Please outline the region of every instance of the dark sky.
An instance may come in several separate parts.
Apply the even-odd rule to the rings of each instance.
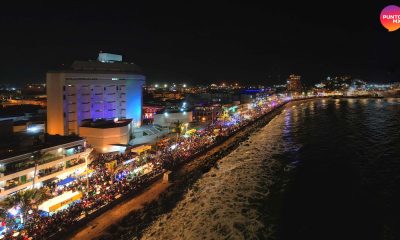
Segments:
[[[95,59],[100,50],[124,55],[126,60],[135,62],[143,69],[149,82],[180,82],[203,83],[228,81],[233,82],[273,84],[283,82],[289,73],[297,73],[303,76],[304,82],[311,84],[328,75],[335,74],[350,74],[370,81],[383,82],[400,80],[400,30],[390,33],[380,25],[379,12],[394,1],[363,1],[358,4],[335,1],[323,1],[308,4],[304,1],[297,1],[293,3],[286,1],[253,1],[216,1],[211,2],[203,1],[129,1],[123,2],[115,1],[86,3],[54,1],[53,6],[36,0],[32,5],[22,3],[12,6],[2,5],[0,12],[0,47],[1,51],[0,66],[0,83],[9,83],[20,84],[28,82],[44,82],[46,71],[63,64],[70,65],[73,60]]]

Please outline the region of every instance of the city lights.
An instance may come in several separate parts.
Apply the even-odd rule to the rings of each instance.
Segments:
[[[310,7],[300,1],[284,1],[244,3],[214,1],[190,7],[171,1],[160,4],[109,1],[105,4],[64,4],[58,7],[37,1],[2,8],[2,75],[0,79],[0,240],[115,239],[280,239],[305,239],[315,236],[322,238],[396,238],[399,234],[397,205],[400,192],[397,182],[400,172],[399,155],[400,68],[398,57],[400,50],[400,6],[380,1],[364,1],[361,5],[348,1],[344,4],[332,1],[322,6]]]
[[[27,131],[31,133],[36,133],[40,131],[42,129],[37,126],[31,126],[27,128]]]

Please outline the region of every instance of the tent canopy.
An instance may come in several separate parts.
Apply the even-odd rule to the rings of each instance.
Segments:
[[[67,184],[75,180],[75,178],[69,177],[64,179],[60,181],[59,181],[57,185],[60,186],[66,185]]]
[[[39,205],[38,209],[47,212],[54,212],[58,210],[60,208],[64,206],[82,198],[82,193],[80,192],[76,192],[68,191],[54,198],[50,199]]]
[[[139,146],[131,149],[131,153],[132,152],[136,153],[140,155],[143,152],[151,149],[151,146],[149,145],[141,145],[143,146]]]

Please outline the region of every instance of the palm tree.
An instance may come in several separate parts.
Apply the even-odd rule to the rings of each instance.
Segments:
[[[25,218],[29,210],[35,205],[36,205],[41,202],[47,197],[44,191],[36,189],[29,189],[24,191],[20,191],[10,196],[9,196],[1,202],[0,201],[0,206],[6,211],[11,208],[18,206],[19,207],[21,211],[21,215],[19,216],[22,222],[24,218]],[[6,217],[5,219],[9,221],[13,221],[12,220]]]
[[[49,197],[45,190],[39,189],[29,189],[24,191],[20,191],[14,194],[9,196],[2,201],[0,202],[0,206],[6,209],[13,208],[11,207],[19,206],[24,216],[32,207],[36,206],[40,203],[47,199]]]
[[[37,169],[39,161],[44,155],[43,154],[41,151],[37,151],[35,152],[34,152],[32,156],[33,156],[34,164],[35,164],[34,167],[35,167],[34,170],[34,174],[32,184],[33,189],[35,186],[35,181],[37,173]]]
[[[180,137],[182,131],[183,123],[178,120],[177,122],[174,122],[175,126],[174,128],[177,135],[176,141],[178,141]]]
[[[106,162],[106,167],[109,171],[111,175],[111,184],[115,183],[114,182],[115,172],[116,174],[117,168],[117,162],[118,161],[114,160],[112,161],[111,161],[107,163]]]

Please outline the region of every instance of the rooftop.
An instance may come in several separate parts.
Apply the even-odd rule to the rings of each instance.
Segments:
[[[40,142],[37,138],[33,139],[32,144],[26,145],[24,146],[12,144],[10,140],[10,146],[0,147],[0,160],[28,153],[34,152],[39,150],[57,146],[65,144],[76,141],[83,140],[83,138],[76,136],[69,136],[51,135],[45,134]],[[25,134],[14,134],[14,137],[23,138],[27,139],[28,138],[35,138],[31,135]]]
[[[80,61],[81,60],[74,61],[70,68],[65,68],[48,72],[53,73],[53,72],[57,73],[59,72],[76,73],[96,73],[105,74],[109,73],[132,74],[141,74],[141,70],[135,63],[122,62],[122,56],[113,54],[109,54],[105,56],[103,56],[107,53],[100,53],[98,60]]]
[[[132,122],[132,119],[117,119],[113,120],[99,119],[94,121],[90,119],[82,121],[81,127],[96,128],[106,129],[107,128],[113,128],[126,126]]]
[[[190,112],[194,109],[190,108],[175,109],[171,109],[169,108],[167,109],[162,109],[156,112],[156,114],[171,113],[177,113]]]

